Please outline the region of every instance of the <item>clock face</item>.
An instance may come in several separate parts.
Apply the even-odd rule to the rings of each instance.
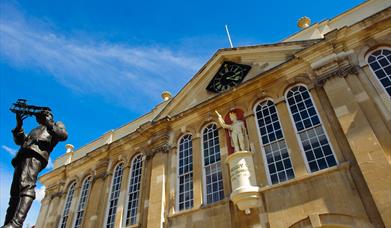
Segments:
[[[220,68],[209,84],[207,88],[209,91],[218,93],[224,91],[237,85],[242,82],[244,78],[250,70],[251,66],[225,61]]]

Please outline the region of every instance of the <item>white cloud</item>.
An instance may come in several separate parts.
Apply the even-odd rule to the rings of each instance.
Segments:
[[[5,151],[12,156],[15,156],[17,151],[18,150],[9,147],[5,145],[2,145],[1,148]]]
[[[23,15],[13,6],[2,4],[0,9],[3,13],[0,17],[0,35],[1,39],[0,52],[0,58],[15,67],[42,70],[48,73],[65,86],[80,93],[98,94],[110,100],[135,109],[148,102],[155,103],[163,90],[170,90],[174,93],[180,89],[201,66],[202,59],[185,54],[181,51],[176,51],[169,48],[157,46],[141,46],[117,43],[101,42],[73,37],[69,38],[56,31],[43,22],[33,18],[27,18]]]
[[[45,186],[43,185],[39,186],[41,187],[36,187],[35,191],[36,193],[36,200],[40,202],[43,199],[45,195]]]

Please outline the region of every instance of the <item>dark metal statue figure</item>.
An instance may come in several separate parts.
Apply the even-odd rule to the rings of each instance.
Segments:
[[[68,135],[63,122],[54,122],[50,108],[28,105],[25,100],[20,99],[9,109],[16,114],[16,126],[12,131],[15,143],[21,147],[13,159],[12,164],[15,169],[10,192],[9,206],[7,210],[5,221],[3,228],[21,228],[33,201],[35,198],[35,189],[38,173],[47,166],[49,156],[52,151],[58,142],[66,140]],[[34,115],[39,126],[35,128],[27,135],[24,132],[22,125],[25,118]]]

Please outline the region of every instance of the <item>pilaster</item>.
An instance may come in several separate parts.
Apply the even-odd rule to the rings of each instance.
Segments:
[[[41,201],[41,207],[39,212],[39,216],[35,225],[38,228],[44,227],[44,224],[46,224],[46,220],[48,215],[48,211],[51,201],[51,199],[46,190],[45,192],[45,196]]]
[[[387,161],[384,151],[368,119],[359,103],[360,97],[355,96],[354,91],[358,88],[353,88],[350,86],[358,86],[351,77],[355,77],[357,72],[356,66],[349,66],[343,67],[350,70],[345,70],[341,72],[341,66],[335,66],[339,68],[333,70],[329,70],[327,76],[319,76],[326,79],[319,85],[322,85],[334,110],[335,114],[352,150],[354,158],[365,181],[371,197],[364,197],[363,202],[366,208],[372,223],[379,225],[391,226],[391,219],[388,214],[391,214],[391,199],[389,191],[389,186],[391,186],[391,167]],[[365,95],[364,91],[361,92],[362,100]],[[318,75],[322,74],[321,70],[317,70]],[[375,206],[370,207],[374,202]]]
[[[166,159],[168,159],[168,150],[164,150],[165,153],[156,153],[151,157],[147,157],[151,160],[152,166],[150,184],[150,188],[148,206],[147,224],[145,225],[148,227],[163,227],[165,217],[164,209],[166,204],[165,200],[166,196],[165,190],[166,174]]]
[[[300,177],[308,175],[308,172],[306,168],[305,162],[305,158],[301,149],[299,145],[298,139],[289,110],[284,98],[283,101],[275,104],[280,121],[284,137],[293,167],[294,167],[295,177]]]
[[[108,158],[102,161],[99,161],[94,171],[94,175],[91,184],[91,189],[89,195],[90,195],[85,210],[85,215],[83,220],[84,227],[89,228],[102,227],[105,221],[105,213],[107,205],[108,195],[108,191],[110,183],[109,181],[111,180],[110,176],[112,176],[107,173],[107,169],[109,162]]]
[[[254,162],[255,170],[257,175],[256,176],[258,186],[264,186],[268,185],[267,176],[265,168],[264,161],[262,154],[262,150],[260,146],[260,141],[258,135],[259,135],[257,131],[258,131],[255,116],[252,112],[251,114],[246,117],[247,130],[248,132],[250,147],[250,151],[254,152],[253,156],[254,158]]]
[[[57,192],[59,193],[53,197],[59,196],[58,197],[58,201],[54,204],[53,205],[53,228],[59,227],[59,224],[61,220],[61,216],[62,217],[65,205],[65,203],[67,195],[67,190],[69,189],[66,189],[65,183],[62,182],[58,185],[61,185],[61,192]]]
[[[193,152],[193,189],[194,203],[193,208],[197,208],[201,207],[203,200],[203,190],[202,192],[203,186],[202,188],[203,182],[202,171],[203,165],[202,165],[201,144],[201,140],[199,134],[193,136],[192,140]]]
[[[229,168],[228,164],[225,162],[227,158],[228,154],[228,152],[225,134],[226,134],[225,129],[221,127],[218,128],[219,140],[221,161],[221,165],[223,180],[224,192],[225,198],[229,198],[232,191],[231,185],[230,181]]]

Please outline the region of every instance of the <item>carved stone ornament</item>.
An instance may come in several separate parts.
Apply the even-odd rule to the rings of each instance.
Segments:
[[[331,72],[326,73],[319,76],[315,79],[315,85],[318,86],[323,86],[325,82],[329,79],[333,77],[345,77],[351,74],[358,74],[358,66],[354,65],[347,65],[349,66],[339,67]]]
[[[152,149],[147,152],[146,153],[146,159],[148,160],[153,158],[155,154],[160,153],[168,153],[170,149],[170,146],[168,144],[165,144],[161,145]]]

